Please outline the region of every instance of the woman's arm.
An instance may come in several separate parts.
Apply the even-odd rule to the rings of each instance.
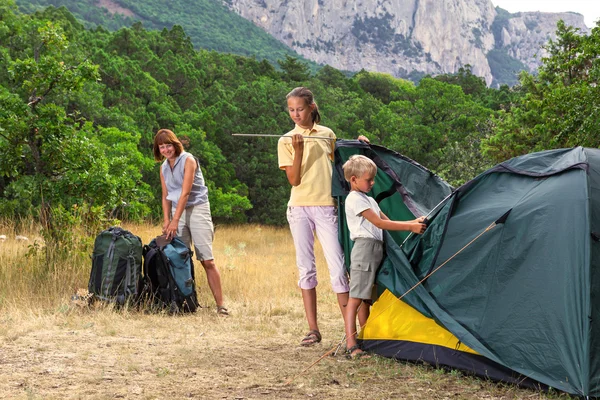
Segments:
[[[160,177],[162,192],[162,199],[163,221],[163,225],[162,230],[163,234],[167,234],[167,229],[170,222],[171,216],[171,212],[172,202],[167,199],[168,192],[163,175],[162,169],[161,167],[160,173]]]
[[[294,158],[292,166],[286,166],[285,169],[286,175],[289,182],[292,186],[298,186],[301,182],[301,171],[303,156],[304,145],[303,140],[303,136],[300,134],[296,134],[292,136],[292,143],[294,150]]]
[[[165,233],[169,239],[176,236],[180,218],[184,211],[191,192],[191,190],[196,170],[196,159],[193,157],[189,157],[185,160],[184,171],[184,176],[180,198],[177,203],[177,207],[167,228]],[[164,199],[163,201],[163,209],[164,207]]]

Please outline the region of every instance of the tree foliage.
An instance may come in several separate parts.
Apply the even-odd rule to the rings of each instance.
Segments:
[[[323,124],[333,129],[339,138],[354,139],[360,134],[416,160],[457,186],[491,166],[493,162],[534,150],[578,144],[598,146],[593,130],[597,130],[598,29],[587,38],[563,28],[556,42],[549,42],[550,54],[538,76],[523,74],[519,87],[490,89],[466,66],[456,74],[422,78],[417,84],[385,74],[362,71],[353,77],[327,66],[313,74],[306,62],[289,56],[279,60],[279,69],[267,61],[194,48],[191,39],[180,25],[153,31],[138,22],[112,33],[102,28],[85,29],[65,8],[47,8],[28,15],[19,13],[11,0],[0,7],[0,216],[34,216],[47,222],[47,232],[74,221],[108,218],[161,218],[159,164],[153,161],[152,144],[154,133],[161,128],[171,128],[182,140],[186,149],[198,157],[206,178],[213,215],[217,221],[283,224],[290,187],[277,162],[276,139],[236,137],[231,134],[283,134],[294,128],[285,106],[285,95],[296,86],[306,86],[312,89],[321,112]]]
[[[484,142],[486,152],[497,161],[534,151],[575,146],[600,147],[600,137],[598,133],[600,126],[600,90],[598,86],[600,75],[600,26],[595,26],[589,35],[581,35],[578,29],[566,26],[561,20],[558,24],[556,40],[550,40],[546,46],[549,56],[543,59],[543,64],[536,75],[522,73],[520,80],[521,90],[524,94],[511,109],[501,111],[494,121],[494,135]]]

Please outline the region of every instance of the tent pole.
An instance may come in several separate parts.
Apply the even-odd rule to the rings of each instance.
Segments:
[[[426,216],[425,215],[426,220],[425,224],[428,225],[429,223],[428,217],[442,204],[453,195],[457,192],[453,191],[443,199],[432,209],[428,212]],[[408,239],[414,235],[414,233],[410,232],[400,246],[401,249],[404,244],[405,244]]]
[[[292,136],[279,135],[269,134],[245,134],[235,133],[230,135],[233,135],[231,136],[244,137],[261,137],[280,138],[287,137],[292,138]],[[319,136],[303,136],[304,139],[311,139],[332,140],[336,140],[336,138],[327,137]]]

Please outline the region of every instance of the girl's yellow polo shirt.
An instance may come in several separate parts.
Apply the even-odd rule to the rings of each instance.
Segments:
[[[331,195],[332,173],[332,164],[334,153],[336,136],[330,128],[315,124],[312,129],[304,129],[296,125],[294,129],[281,137],[278,142],[278,160],[280,169],[285,170],[285,167],[293,165],[294,153],[291,136],[298,133],[305,137],[301,174],[301,184],[292,187],[288,206],[333,206],[337,204]],[[316,139],[309,140],[310,136],[330,137],[334,140]]]

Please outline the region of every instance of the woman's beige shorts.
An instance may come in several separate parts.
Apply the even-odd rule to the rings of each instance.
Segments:
[[[213,260],[212,244],[214,237],[214,228],[211,215],[209,202],[201,204],[187,207],[184,211],[179,221],[178,230],[177,234],[190,249],[193,241],[194,251],[198,260],[203,261]]]

